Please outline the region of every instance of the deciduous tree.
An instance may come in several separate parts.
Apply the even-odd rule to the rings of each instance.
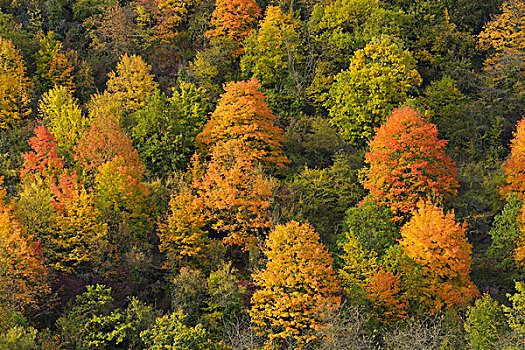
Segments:
[[[330,97],[325,106],[329,111],[332,124],[338,127],[343,137],[351,142],[360,143],[369,139],[374,135],[374,129],[381,124],[397,105],[405,101],[410,90],[420,85],[422,80],[416,69],[416,63],[410,52],[403,49],[401,44],[389,36],[381,36],[371,41],[364,49],[356,51],[350,62],[349,68],[337,75],[330,91]]]
[[[365,157],[369,167],[364,185],[369,191],[373,199],[390,207],[395,214],[410,213],[419,201],[431,197],[439,200],[451,198],[456,194],[458,185],[457,172],[451,160],[445,152],[446,141],[438,139],[437,127],[409,106],[399,109],[395,109],[384,125],[379,128],[376,136],[369,142],[370,148]]]
[[[456,223],[454,213],[445,214],[441,208],[429,202],[420,202],[417,210],[408,223],[403,226],[401,230],[402,239],[400,245],[406,255],[421,266],[421,278],[422,288],[411,292],[418,296],[422,307],[430,313],[438,312],[447,309],[464,310],[479,293],[476,287],[470,280],[469,275],[472,263],[471,252],[471,247],[466,238],[466,226]]]
[[[285,225],[279,225],[270,234],[266,243],[266,254],[268,261],[265,269],[255,273],[253,277],[255,283],[260,289],[256,291],[252,297],[252,306],[250,313],[253,322],[257,325],[259,332],[278,342],[283,342],[290,337],[298,342],[295,348],[302,349],[316,336],[310,332],[322,326],[324,322],[322,313],[323,307],[327,310],[339,307],[340,299],[336,294],[338,290],[336,278],[332,268],[332,259],[329,253],[319,241],[319,236],[310,225],[292,221]]]
[[[29,79],[25,76],[26,70],[21,54],[10,41],[0,37],[0,129],[6,129],[13,126],[17,122],[28,116],[31,112],[30,106],[32,85]]]
[[[525,119],[523,119],[518,122],[516,131],[515,131],[513,140],[511,142],[511,150],[510,157],[504,166],[506,183],[500,190],[501,195],[508,199],[508,194],[516,193],[519,200],[522,201],[525,199]]]
[[[216,108],[204,129],[197,137],[197,141],[208,147],[232,140],[243,141],[246,152],[257,161],[266,169],[282,168],[288,160],[282,151],[281,143],[283,139],[282,130],[273,124],[275,117],[267,106],[264,95],[260,90],[260,84],[255,78],[248,81],[230,82],[224,86],[225,92],[221,97]]]

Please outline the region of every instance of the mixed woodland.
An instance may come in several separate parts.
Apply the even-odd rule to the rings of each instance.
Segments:
[[[0,349],[80,350],[145,349],[199,350],[374,349],[525,349],[525,12],[524,0],[0,0]]]

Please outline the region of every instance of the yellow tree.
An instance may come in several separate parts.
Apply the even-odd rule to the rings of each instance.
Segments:
[[[11,312],[23,311],[37,303],[38,297],[50,291],[47,282],[48,271],[45,266],[40,243],[34,239],[32,235],[27,234],[24,229],[14,218],[11,207],[3,202],[6,192],[2,185],[3,178],[0,178],[0,330],[7,320],[3,318]]]
[[[154,77],[151,73],[151,68],[141,57],[134,55],[129,56],[126,54],[121,57],[119,62],[115,71],[110,72],[108,76],[107,88],[107,92],[110,96],[121,104],[125,111],[132,113],[137,111],[145,107],[147,98],[158,88],[158,84],[154,81]]]
[[[490,54],[485,63],[487,71],[495,71],[497,75],[501,75],[506,68],[507,70],[510,64],[516,64],[521,70],[525,69],[525,2],[521,0],[506,0],[501,7],[502,12],[494,18],[494,20],[487,23],[478,37],[478,41],[479,45],[482,49],[489,50]]]
[[[355,143],[360,143],[369,139],[374,135],[374,129],[380,125],[398,104],[407,100],[408,92],[421,84],[422,80],[416,68],[416,62],[409,51],[403,49],[401,44],[389,36],[381,36],[371,41],[364,49],[356,51],[350,62],[349,68],[337,75],[329,93],[330,97],[324,104],[329,110],[331,123],[338,128],[344,138]]]
[[[472,263],[471,252],[471,247],[466,238],[466,225],[461,225],[455,222],[455,217],[453,213],[445,214],[441,208],[429,202],[420,202],[417,210],[409,221],[402,227],[400,245],[406,255],[421,267],[421,282],[417,289],[412,286],[407,286],[410,294],[414,296],[422,307],[429,313],[434,313],[447,309],[464,310],[479,293],[476,287],[470,280],[469,275]]]
[[[293,221],[285,225],[279,225],[270,234],[266,243],[266,254],[268,261],[265,269],[257,272],[253,276],[255,285],[261,288],[252,295],[252,307],[249,312],[253,322],[257,325],[259,333],[268,336],[271,341],[284,342],[291,338],[297,341],[296,349],[302,349],[315,338],[313,331],[323,326],[324,322],[322,310],[337,309],[340,304],[340,299],[336,294],[338,290],[338,284],[332,266],[332,259],[329,253],[319,240],[319,236],[309,224],[303,224]]]
[[[56,40],[53,32],[49,32],[47,36],[42,36],[40,40],[40,49],[37,53],[35,58],[36,64],[35,84],[39,93],[44,93],[56,85],[65,87],[68,91],[72,92],[75,87],[73,80],[73,65],[68,59],[63,51],[63,44]]]
[[[28,116],[31,112],[30,106],[32,85],[29,79],[25,75],[26,69],[21,54],[10,41],[0,37],[0,129],[6,129],[10,127],[15,123]]]
[[[191,193],[190,189],[184,189],[179,193],[172,196],[170,203],[170,213],[166,221],[160,224],[158,233],[160,240],[159,250],[167,254],[167,265],[177,268],[185,266],[197,267],[204,261],[206,245],[208,241],[207,233],[204,228],[206,223],[205,218],[202,212],[201,202],[196,196]]]
[[[82,136],[88,125],[88,119],[83,117],[82,112],[77,102],[66,87],[62,86],[56,86],[44,94],[41,99],[39,106],[39,111],[43,118],[49,122],[49,130],[57,139],[59,147],[63,149],[67,153],[72,152],[79,140]]]

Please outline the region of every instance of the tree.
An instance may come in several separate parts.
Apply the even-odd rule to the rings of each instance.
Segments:
[[[89,128],[83,134],[74,150],[73,158],[81,165],[85,173],[92,175],[101,165],[117,156],[121,156],[128,167],[133,167],[137,169],[144,168],[140,160],[138,152],[133,146],[131,138],[125,134],[119,125],[117,118],[112,114],[97,113],[93,119],[91,119]]]
[[[445,153],[446,141],[438,139],[436,126],[428,121],[416,111],[408,107],[395,109],[384,125],[379,128],[376,135],[369,143],[370,148],[365,157],[365,162],[369,164],[364,185],[374,200],[391,208],[394,214],[409,214],[420,200],[424,200],[431,197],[437,200],[448,199],[455,195],[458,187],[457,172],[451,160]]]
[[[6,129],[11,127],[17,122],[28,116],[31,112],[30,106],[32,85],[29,79],[25,75],[26,69],[21,54],[10,41],[0,37],[0,129]]]
[[[35,56],[36,66],[35,84],[37,89],[40,94],[44,93],[56,86],[62,86],[70,92],[74,90],[75,86],[73,79],[73,65],[68,59],[63,51],[63,45],[55,37],[54,32],[49,32],[47,35],[40,38],[40,49]]]
[[[298,31],[299,23],[293,20],[291,16],[282,12],[281,8],[274,6],[269,6],[258,30],[252,32],[246,41],[245,48],[246,53],[241,60],[241,68],[244,72],[249,73],[261,83],[269,98],[269,103],[274,110],[296,100],[297,96],[293,96],[296,86],[301,84],[299,69],[302,59],[301,55],[302,41]]]
[[[255,26],[256,22],[261,15],[261,11],[260,9],[254,0],[216,0],[215,9],[212,14],[211,24],[214,28],[206,33],[208,37],[228,36],[240,45],[247,38],[250,33],[251,29]]]
[[[145,108],[137,112],[133,117],[135,124],[132,129],[132,138],[146,167],[158,176],[164,177],[176,170],[185,170],[194,151],[195,138],[202,130],[207,120],[210,106],[209,98],[205,91],[191,83],[180,82],[180,90],[175,90],[172,97],[168,98],[159,92],[151,95],[146,104]]]
[[[342,260],[342,266],[339,273],[342,283],[350,294],[350,295],[362,293],[369,284],[370,283],[370,279],[376,272],[379,266],[377,259],[377,254],[373,251],[368,250],[364,248],[359,240],[352,231],[346,233],[345,241],[338,243],[344,252],[340,257]]]
[[[158,88],[158,84],[154,80],[154,76],[150,73],[151,67],[143,61],[141,57],[134,55],[129,56],[125,53],[120,60],[115,71],[110,72],[108,76],[107,91],[115,100],[122,104],[124,111],[131,113],[135,112],[145,107],[147,98]]]
[[[206,222],[197,199],[189,190],[183,190],[176,195],[172,196],[170,203],[170,213],[166,222],[160,224],[158,233],[160,240],[159,251],[166,252],[169,265],[176,268],[184,266],[198,267],[205,257],[205,246],[207,242],[207,233],[204,228]]]
[[[141,338],[148,347],[149,350],[160,350],[164,349],[181,350],[221,350],[226,348],[220,343],[215,343],[210,340],[208,333],[201,323],[194,327],[189,327],[184,324],[185,315],[180,311],[163,316],[157,319],[155,326],[151,329],[141,332]]]
[[[239,140],[243,142],[247,152],[267,170],[282,168],[288,161],[281,148],[283,138],[281,129],[273,125],[274,116],[265,102],[265,97],[259,89],[261,84],[254,78],[248,81],[231,82],[224,85],[225,92],[220,98],[216,109],[202,131],[197,137],[197,141],[208,147],[232,140]]]
[[[523,71],[525,67],[523,60],[525,53],[525,2],[521,0],[506,0],[503,4],[501,8],[502,13],[498,15],[491,21],[485,24],[483,31],[479,34],[478,39],[479,46],[483,49],[491,51],[489,56],[485,62],[485,66],[488,71],[495,71],[498,77],[503,76],[512,65],[517,65],[519,70]]]
[[[6,192],[2,185],[4,179],[0,178],[0,330],[4,327],[8,315],[15,312],[26,311],[35,306],[39,298],[49,291],[47,278],[48,271],[44,263],[41,244],[32,234],[28,234],[15,218],[12,211],[12,207],[4,202]]]
[[[453,213],[444,214],[443,209],[429,202],[420,202],[417,210],[409,221],[402,227],[400,245],[408,257],[421,266],[421,277],[422,285],[421,290],[412,291],[418,296],[422,307],[430,313],[434,313],[448,309],[464,310],[467,306],[479,293],[476,287],[470,280],[469,275],[472,262],[471,255],[471,247],[466,238],[466,226],[456,223]]]
[[[256,166],[256,162],[244,143],[238,140],[231,140],[214,147],[211,158],[202,177],[194,179],[193,186],[196,190],[205,219],[215,233],[224,238],[225,243],[239,246],[246,250],[256,247],[259,239],[271,227],[270,212],[272,189],[272,184]]]
[[[63,149],[65,154],[69,155],[80,139],[88,126],[88,120],[82,116],[82,112],[78,104],[66,87],[62,86],[56,86],[44,94],[41,99],[39,107],[39,111],[45,120],[49,121],[49,130],[57,139],[59,148]]]
[[[501,195],[507,198],[510,193],[516,193],[518,200],[523,201],[525,198],[525,173],[524,169],[525,159],[525,119],[523,119],[518,122],[514,137],[511,142],[511,150],[510,157],[504,166],[506,183],[500,190]]]
[[[467,331],[472,348],[478,350],[493,349],[498,346],[499,341],[507,337],[510,330],[506,323],[505,316],[503,309],[498,302],[492,299],[489,294],[485,294],[476,300],[474,306],[469,306],[466,315],[466,321],[464,325],[466,331]]]
[[[321,327],[324,322],[322,312],[323,308],[327,310],[339,308],[340,298],[335,295],[338,290],[337,281],[332,268],[332,259],[329,253],[319,241],[319,236],[310,225],[292,221],[285,225],[279,225],[270,234],[266,243],[266,254],[268,261],[265,269],[257,272],[253,276],[255,285],[261,288],[252,295],[252,307],[249,312],[253,322],[257,325],[259,332],[278,342],[282,342],[291,337],[298,342],[295,348],[302,349],[316,337],[310,332]]]
[[[400,274],[395,274],[382,268],[379,268],[369,277],[367,285],[365,285],[366,295],[367,299],[372,302],[372,309],[375,317],[386,323],[391,324],[400,320],[407,316],[406,310],[408,306],[406,297],[402,292],[402,286]]]
[[[422,80],[415,67],[415,61],[409,51],[403,50],[401,45],[391,37],[382,36],[371,41],[364,49],[356,51],[350,62],[349,68],[337,75],[330,91],[330,99],[324,104],[329,111],[331,123],[339,128],[340,132],[345,139],[358,144],[371,138],[374,134],[374,128],[380,125],[398,104],[405,101],[410,90],[421,84]]]

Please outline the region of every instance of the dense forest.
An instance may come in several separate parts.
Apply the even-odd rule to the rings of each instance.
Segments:
[[[0,0],[0,349],[83,350],[100,349],[275,350],[296,349],[525,349],[525,58],[525,0]]]

